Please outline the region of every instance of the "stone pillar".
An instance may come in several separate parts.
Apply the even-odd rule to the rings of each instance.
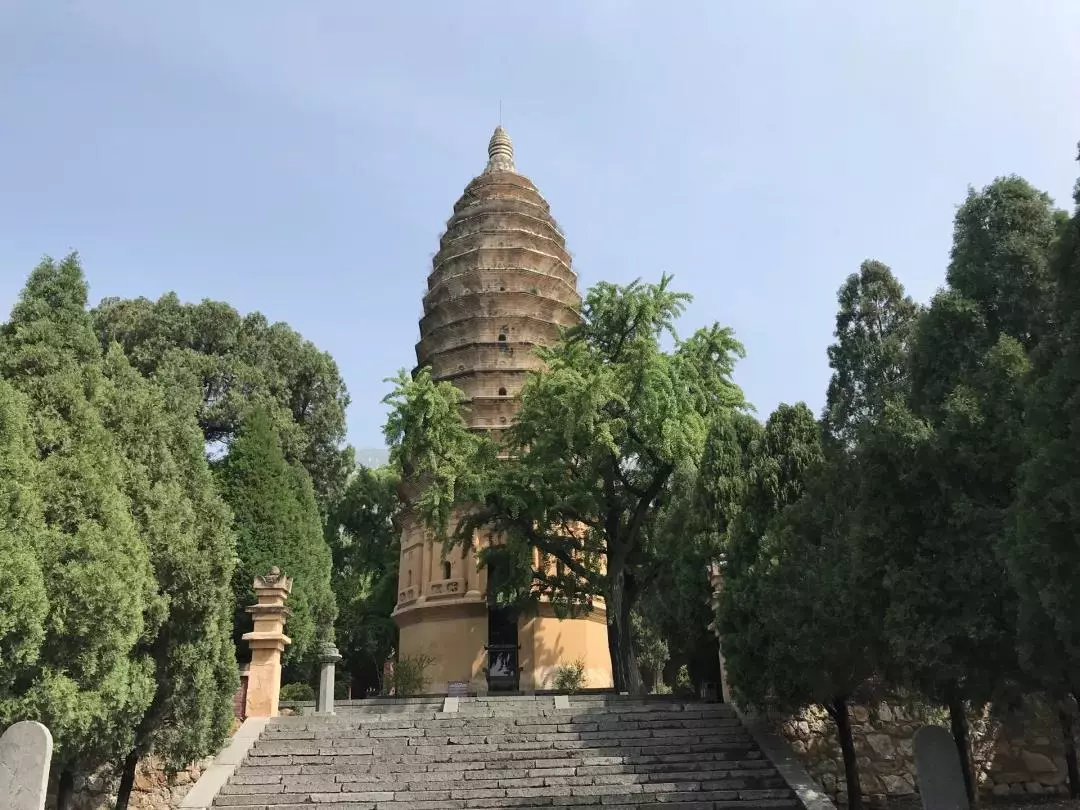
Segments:
[[[243,635],[243,640],[248,642],[251,652],[246,699],[246,717],[277,717],[281,680],[281,656],[286,646],[292,642],[284,633],[284,624],[291,611],[284,605],[292,587],[292,579],[283,575],[275,565],[268,574],[255,577],[254,584],[257,602],[245,609],[253,616],[253,631]]]
[[[318,714],[334,714],[335,666],[343,658],[334,644],[329,642],[322,645],[320,652],[320,661],[321,667],[316,710]]]
[[[727,561],[721,556],[719,560],[710,564],[707,568],[707,573],[712,592],[709,602],[714,615],[718,607],[723,588],[723,576]],[[718,640],[719,656],[719,664],[721,676],[721,690],[724,703],[733,704],[722,646],[722,640],[714,621],[710,626]]]

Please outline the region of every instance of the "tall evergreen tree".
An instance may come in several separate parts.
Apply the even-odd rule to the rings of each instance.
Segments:
[[[971,803],[978,801],[966,717],[969,704],[982,705],[1007,681],[1019,675],[1015,651],[1016,596],[1001,561],[1009,510],[1015,496],[1017,470],[1024,457],[1021,435],[1027,353],[1051,333],[1049,261],[1059,232],[1058,217],[1048,197],[1020,179],[1008,176],[969,196],[958,211],[947,288],[936,296],[917,326],[912,347],[910,413],[896,415],[874,439],[868,469],[867,521],[890,598],[883,625],[907,683],[929,697],[947,703]]]
[[[336,609],[331,584],[331,556],[323,532],[312,484],[304,470],[287,463],[271,420],[263,408],[251,410],[220,468],[221,493],[233,511],[238,561],[233,577],[235,601],[234,639],[250,629],[250,620],[244,608],[254,601],[253,579],[275,565],[295,581],[289,600],[290,614],[287,631],[293,643],[286,650],[285,660],[295,668],[313,662],[319,643],[332,639]]]
[[[139,758],[152,751],[176,768],[218,751],[230,729],[233,716],[232,699],[238,684],[235,650],[232,641],[232,572],[235,549],[230,513],[218,495],[204,453],[202,435],[193,413],[170,408],[160,387],[133,369],[118,344],[110,345],[104,364],[103,418],[121,450],[125,466],[124,488],[132,504],[132,513],[148,550],[160,593],[165,597],[163,618],[154,620],[158,633],[143,640],[138,651],[154,660],[156,688],[153,700],[137,726],[135,744],[124,760],[117,802],[118,810],[126,808]]]
[[[1029,456],[1022,468],[1014,511],[1011,542],[1006,545],[1009,573],[1019,595],[1019,629],[1021,660],[1029,672],[1037,673],[1050,696],[1059,702],[1059,714],[1065,746],[1071,796],[1080,797],[1080,769],[1077,764],[1075,717],[1066,704],[1080,697],[1080,590],[1076,571],[1080,568],[1080,440],[1080,180],[1074,190],[1075,211],[1061,239],[1055,263],[1056,296],[1054,312],[1059,332],[1034,354],[1035,378],[1027,400],[1026,446]]]
[[[345,419],[349,398],[335,361],[284,323],[270,323],[258,312],[242,315],[227,303],[208,300],[196,304],[182,303],[174,292],[155,300],[105,298],[92,313],[95,328],[103,347],[118,341],[136,368],[146,376],[162,378],[169,387],[185,387],[197,400],[199,421],[208,444],[226,447],[240,431],[243,419],[252,406],[264,408],[278,434],[285,456],[291,464],[302,464],[311,477],[323,514],[342,496],[352,465],[352,449],[345,444]]]
[[[37,488],[33,438],[30,432],[25,399],[4,380],[0,378],[0,707],[14,698],[13,685],[27,677],[38,660],[44,642],[49,605],[40,558],[44,528]]]
[[[862,263],[859,273],[850,275],[839,290],[835,332],[836,342],[828,348],[829,363],[833,371],[828,388],[822,421],[826,438],[840,447],[852,447],[861,431],[874,424],[886,402],[905,398],[910,387],[908,379],[908,351],[913,327],[919,310],[887,265],[868,259]]]
[[[808,477],[820,465],[822,458],[819,430],[812,413],[803,403],[792,406],[782,403],[767,420],[762,435],[749,450],[746,487],[741,508],[734,520],[727,543],[724,583],[717,619],[732,689],[743,704],[762,705],[773,699],[786,700],[788,693],[776,688],[783,674],[775,668],[772,657],[780,651],[771,641],[778,640],[779,621],[773,621],[777,610],[784,607],[775,601],[774,582],[768,578],[778,561],[773,530],[784,509],[802,498]]]
[[[87,286],[74,253],[58,263],[45,258],[31,274],[8,323],[0,331],[0,375],[28,397],[30,426],[35,443],[37,479],[45,525],[37,552],[48,599],[45,639],[35,665],[21,674],[0,706],[0,724],[31,717],[49,726],[55,740],[53,772],[59,774],[58,808],[67,810],[76,772],[124,757],[133,746],[135,730],[154,694],[153,659],[139,652],[138,643],[158,631],[147,619],[159,620],[161,611],[151,606],[160,601],[146,547],[132,519],[130,502],[122,491],[124,468],[114,441],[102,423],[100,411],[103,384],[101,352],[86,313]]]

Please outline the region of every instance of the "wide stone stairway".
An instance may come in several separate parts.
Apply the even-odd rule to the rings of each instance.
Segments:
[[[473,808],[581,807],[729,808],[743,810],[800,809],[799,802],[729,707],[722,704],[587,695],[558,700],[552,697],[460,698],[456,711],[443,711],[443,700],[367,701],[338,707],[336,716],[294,716],[272,719],[215,801],[217,807],[284,810],[449,810]]]

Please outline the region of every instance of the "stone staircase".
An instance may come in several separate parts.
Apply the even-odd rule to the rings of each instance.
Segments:
[[[463,810],[477,808],[579,807],[756,810],[801,810],[801,804],[728,706],[719,704],[587,695],[558,700],[552,697],[460,698],[456,712],[443,711],[443,700],[368,701],[339,707],[335,716],[284,716],[271,721],[215,800],[215,806],[247,810]]]

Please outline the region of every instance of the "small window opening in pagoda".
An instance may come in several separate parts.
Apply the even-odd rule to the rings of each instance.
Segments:
[[[451,579],[452,573],[452,569],[450,561],[443,561],[442,565],[443,567],[443,579],[447,580]]]

